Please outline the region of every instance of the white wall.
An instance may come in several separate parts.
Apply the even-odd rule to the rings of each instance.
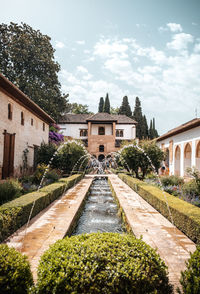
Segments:
[[[84,124],[58,124],[61,129],[62,134],[65,136],[69,136],[74,138],[75,139],[84,139],[88,137],[80,137],[80,129],[88,129],[88,125],[86,123]]]
[[[136,135],[136,130],[135,125],[127,124],[116,124],[116,130],[119,129],[125,130],[124,131],[124,137],[116,137],[117,140],[117,138],[127,140],[131,140],[135,139]]]
[[[92,124],[91,133],[91,135],[98,135],[98,128],[100,127],[104,127],[105,129],[105,135],[112,135],[112,128],[113,128],[112,124]]]
[[[170,137],[158,142],[157,144],[161,147],[163,143],[164,145],[164,147],[167,148],[169,147],[169,142],[173,140],[173,158],[172,162],[169,167],[170,173],[170,174],[174,174],[175,170],[174,171],[175,159],[175,154],[176,146],[179,145],[181,149],[180,160],[180,175],[183,176],[184,176],[184,147],[186,143],[192,143],[192,151],[191,166],[195,166],[196,164],[196,141],[199,140],[200,140],[200,126],[187,131],[181,133]]]

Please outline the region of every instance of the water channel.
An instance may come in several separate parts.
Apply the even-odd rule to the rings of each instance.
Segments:
[[[122,220],[118,213],[118,206],[112,194],[108,181],[106,177],[100,178],[97,177],[93,180],[88,197],[85,203],[85,206],[80,217],[76,227],[72,235],[77,235],[82,233],[103,232],[116,232],[121,233],[125,231]]]

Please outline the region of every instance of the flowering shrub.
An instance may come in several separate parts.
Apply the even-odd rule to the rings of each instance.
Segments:
[[[59,144],[64,141],[64,135],[58,133],[53,131],[50,131],[49,134],[49,142],[52,143]]]

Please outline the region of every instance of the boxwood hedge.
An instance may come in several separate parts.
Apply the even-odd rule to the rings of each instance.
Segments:
[[[81,293],[94,294],[99,293],[104,294],[125,293],[163,293],[172,293],[172,287],[169,283],[167,275],[167,269],[164,263],[154,249],[140,239],[136,239],[133,235],[113,233],[93,233],[91,234],[86,234],[69,237],[58,241],[47,250],[42,257],[38,269],[38,281],[36,287],[36,294],[50,293],[59,294],[72,293],[76,294]]]
[[[27,258],[13,248],[9,248],[8,246],[4,244],[0,244],[0,293],[3,294],[17,294],[28,293],[29,289],[33,284],[33,279],[31,271],[29,261],[28,263]]]
[[[186,263],[186,269],[185,271],[181,273],[181,277],[180,282],[182,286],[182,293],[180,290],[180,293],[189,294],[196,294],[200,293],[200,246],[198,246],[196,250],[193,254],[191,254],[190,258]]]
[[[33,217],[46,207],[52,202],[60,196],[61,196],[64,191],[71,187],[81,179],[83,175],[74,175],[67,178],[62,178],[56,183],[54,183],[43,188],[36,192],[29,193],[22,196],[18,198],[0,206],[0,241],[2,241],[14,232],[28,221],[29,216],[34,200],[35,202],[34,208],[31,216]]]
[[[193,205],[187,202],[167,193],[162,191],[158,188],[154,186],[150,185],[139,180],[123,174],[118,174],[119,177],[134,190],[157,210],[163,215],[171,221],[169,214],[168,208],[166,202],[166,198],[173,218],[174,225],[178,228],[183,232],[192,240],[196,243],[200,245],[200,208]]]

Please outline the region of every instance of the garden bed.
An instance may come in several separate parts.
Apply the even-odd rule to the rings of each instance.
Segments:
[[[200,244],[200,208],[199,208],[176,197],[160,190],[160,189],[156,187],[143,182],[130,176],[123,174],[118,174],[119,177],[149,203],[164,216],[171,221],[171,220],[166,202],[166,199],[169,206],[173,219],[174,225],[178,228],[197,244]]]
[[[34,202],[35,202],[31,217],[33,217],[55,200],[65,191],[82,179],[82,175],[73,175],[67,178],[62,178],[57,182],[47,186],[43,188],[36,192],[29,193],[11,201],[4,204],[0,207],[0,241],[4,240],[18,229],[27,222]]]

